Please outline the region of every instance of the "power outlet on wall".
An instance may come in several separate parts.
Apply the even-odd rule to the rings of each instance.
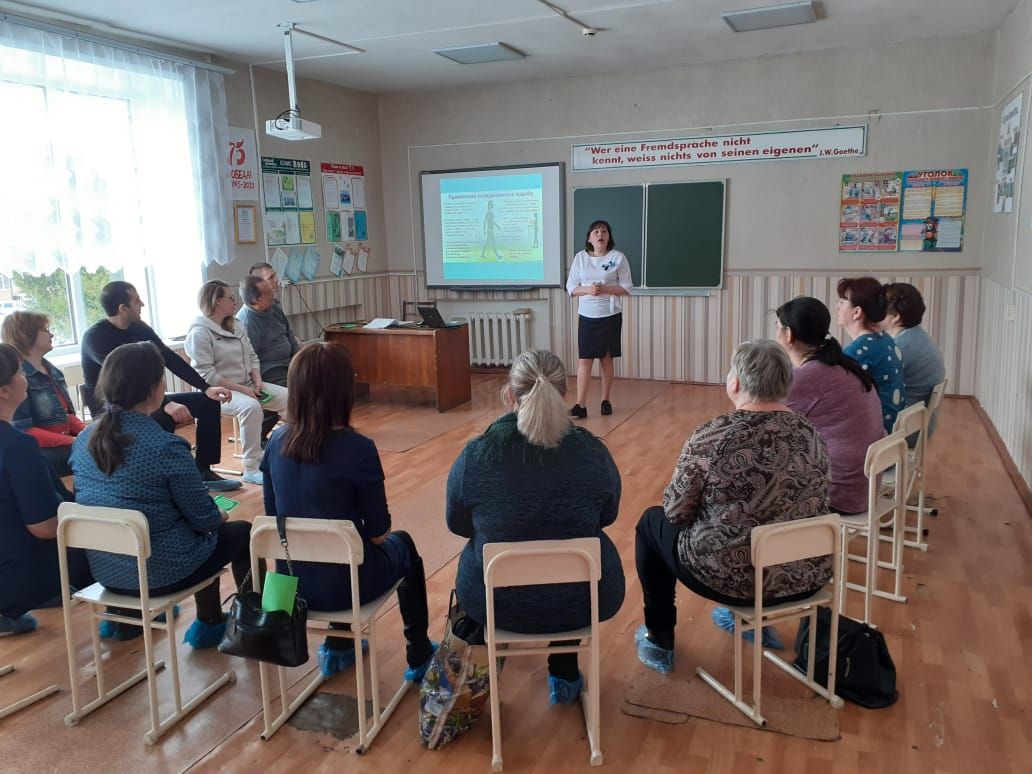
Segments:
[[[1012,322],[1016,320],[1016,308],[1014,304],[1006,304],[1004,310],[1004,320]]]

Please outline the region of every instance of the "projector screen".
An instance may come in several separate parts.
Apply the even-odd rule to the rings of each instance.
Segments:
[[[426,279],[428,287],[557,287],[562,285],[564,272],[562,228],[563,212],[563,168],[561,163],[543,165],[421,172],[421,191]]]

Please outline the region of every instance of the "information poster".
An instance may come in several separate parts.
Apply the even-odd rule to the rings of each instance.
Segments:
[[[947,169],[855,174],[842,176],[839,216],[839,252],[886,251],[957,252],[962,250],[968,176],[967,169]]]
[[[266,242],[268,246],[314,244],[316,240],[311,184],[310,162],[306,160],[266,157],[261,157],[265,205],[264,221]]]
[[[339,251],[334,249],[344,243],[366,238],[367,220],[365,205],[364,166],[359,165],[321,163],[323,199],[326,216],[326,239],[331,245],[332,254],[340,257],[340,261],[331,264],[331,270],[340,276],[336,269],[349,273],[345,256],[349,253],[343,248]]]
[[[964,169],[906,171],[903,178],[903,197],[899,243],[901,251],[958,252],[962,250],[968,179],[968,170]]]
[[[994,206],[993,213],[1009,213],[1013,212],[1015,178],[1018,160],[1023,93],[1019,92],[1016,97],[1002,108],[996,164]]]
[[[902,172],[848,175],[842,177],[839,236],[839,251],[897,251],[902,185]]]
[[[232,194],[232,201],[255,201],[259,199],[257,158],[255,134],[252,129],[229,127],[229,145],[227,173]]]

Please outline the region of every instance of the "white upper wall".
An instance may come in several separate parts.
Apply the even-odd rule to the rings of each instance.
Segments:
[[[1019,94],[1023,94],[1021,142],[1015,186],[1015,210],[1009,214],[989,214],[985,230],[983,267],[985,276],[1006,287],[1016,286],[1032,294],[1032,183],[1028,182],[1032,164],[1028,159],[1032,148],[1027,139],[1029,114],[1032,109],[1032,92],[1029,75],[1032,70],[1032,0],[1023,0],[995,33],[995,65],[989,102],[994,105],[985,149],[987,154],[986,168],[991,180],[995,172],[1000,117],[1003,107]],[[986,209],[991,213],[991,200]]]
[[[985,175],[985,143],[990,111],[984,110],[992,76],[993,33],[916,41],[881,49],[839,50],[776,56],[655,71],[545,80],[449,90],[380,95],[379,100],[389,269],[403,271],[423,268],[418,180],[420,170],[569,160],[574,143],[643,137],[714,133],[869,123],[868,156],[838,161],[799,161],[567,173],[567,188],[636,182],[728,178],[727,267],[732,270],[805,269],[969,268],[981,266],[980,250],[988,184]],[[966,166],[972,177],[964,251],[958,254],[838,254],[837,249],[838,183],[843,173]],[[576,239],[567,233],[567,263]],[[572,222],[572,196],[567,196],[567,223]],[[883,116],[868,120],[871,109]]]
[[[230,126],[255,129],[259,155],[309,160],[311,167],[311,179],[317,234],[316,246],[322,257],[318,275],[324,279],[332,276],[329,270],[331,245],[326,238],[326,222],[321,180],[320,165],[326,162],[364,166],[369,239],[364,242],[370,246],[368,273],[387,270],[381,163],[380,130],[376,96],[311,79],[297,78],[298,102],[306,118],[322,125],[322,139],[294,142],[268,137],[264,132],[265,120],[278,116],[288,105],[286,73],[258,67],[253,68],[257,109],[257,127],[252,99],[251,81],[247,65],[233,62],[220,63],[237,71],[235,75],[226,77],[227,111]],[[259,233],[258,244],[236,245],[236,259],[225,267],[209,266],[209,277],[223,279],[231,283],[241,280],[253,263],[267,260],[263,234]]]

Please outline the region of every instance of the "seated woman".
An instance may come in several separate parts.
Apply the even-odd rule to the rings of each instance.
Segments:
[[[601,542],[602,577],[599,586],[599,618],[604,621],[617,613],[624,599],[624,575],[616,547],[602,529],[617,519],[621,490],[620,475],[605,445],[587,430],[572,425],[564,405],[568,376],[559,358],[549,351],[537,350],[521,353],[513,364],[501,398],[512,411],[493,422],[483,434],[468,443],[451,468],[447,484],[446,521],[451,532],[470,539],[461,554],[456,581],[457,598],[471,623],[473,641],[481,640],[486,611],[482,556],[484,544],[491,542],[599,537]],[[496,594],[496,623],[499,628],[531,634],[577,629],[589,625],[590,607],[588,584],[560,584],[498,590]],[[578,698],[583,684],[575,652],[548,656],[550,703],[571,703]]]
[[[845,354],[855,359],[873,380],[881,401],[883,425],[886,433],[891,433],[897,414],[904,406],[903,356],[890,335],[882,330],[879,325],[886,316],[887,305],[884,289],[875,277],[843,278],[838,283],[837,321],[853,339],[843,350]]]
[[[11,425],[16,411],[25,401],[28,387],[19,352],[10,345],[0,343],[0,576],[5,580],[0,586],[0,637],[34,631],[38,621],[27,611],[60,603],[60,577],[56,539],[58,507],[62,499],[52,484],[52,475],[41,455],[36,441]],[[84,552],[73,550],[69,552],[69,581],[74,587],[81,588],[93,583]]]
[[[826,444],[830,466],[830,509],[840,514],[855,514],[868,510],[868,482],[863,470],[869,444],[884,437],[880,400],[870,375],[854,360],[844,354],[837,340],[830,333],[830,312],[820,300],[809,297],[799,297],[782,305],[776,312],[778,324],[776,340],[787,352],[794,367],[793,378],[787,401],[789,408],[808,419],[821,434]]]
[[[678,580],[701,597],[726,605],[753,605],[755,572],[750,555],[751,530],[757,526],[818,516],[828,512],[828,460],[823,439],[811,423],[784,404],[792,381],[792,366],[784,350],[772,340],[742,342],[734,351],[725,388],[735,410],[702,424],[685,444],[664,494],[664,505],[647,508],[636,527],[636,565],[643,592],[645,624],[636,631],[637,654],[644,665],[662,672],[671,672],[674,664],[675,590]],[[764,577],[764,604],[773,604],[803,599],[822,588],[832,578],[831,556],[777,566]],[[718,607],[713,620],[723,628],[734,629],[730,611]],[[764,630],[765,646],[779,647],[772,629]]]
[[[179,591],[206,580],[230,562],[237,585],[242,584],[249,567],[250,524],[242,521],[230,522],[211,499],[185,439],[164,431],[150,415],[162,405],[165,388],[165,365],[158,348],[149,341],[118,346],[104,360],[95,389],[104,401],[104,412],[76,439],[71,458],[79,504],[141,510],[149,523],[152,554],[147,562],[150,595],[157,596]],[[226,622],[221,610],[219,580],[213,582],[195,594],[197,617],[186,633],[185,640],[195,648],[214,647],[221,639]],[[94,577],[108,589],[119,594],[139,596],[139,580],[135,558],[96,550],[86,551]],[[125,640],[141,633],[139,627],[102,623],[102,634]]]
[[[219,280],[210,280],[201,287],[197,300],[202,314],[191,324],[184,346],[191,359],[191,364],[210,385],[231,390],[231,399],[221,405],[221,412],[238,417],[243,453],[243,482],[262,485],[261,460],[261,434],[263,410],[279,412],[282,417],[287,407],[287,390],[277,385],[262,382],[260,364],[245,330],[237,330],[234,314],[235,300],[226,283]]]
[[[302,348],[292,359],[288,372],[290,420],[270,437],[262,467],[264,475],[264,501],[266,514],[352,521],[363,539],[364,559],[358,570],[362,605],[382,595],[400,579],[397,595],[407,643],[405,680],[421,682],[435,648],[427,637],[428,616],[423,562],[407,532],[391,531],[391,519],[386,500],[383,471],[374,442],[349,427],[354,397],[354,372],[347,349],[340,344],[314,343]],[[349,567],[342,565],[295,562],[294,566],[298,579],[298,592],[313,610],[350,610],[352,600]],[[317,652],[321,671],[327,677],[354,664],[354,641],[348,637],[328,637]]]
[[[28,381],[28,397],[14,414],[14,426],[37,439],[43,456],[57,477],[71,476],[68,460],[75,437],[86,426],[77,416],[62,372],[43,356],[53,349],[53,335],[49,329],[49,319],[45,314],[18,310],[5,318],[0,333],[3,342],[16,348],[22,356],[22,365]]]
[[[903,376],[905,384],[905,408],[920,402],[927,405],[934,387],[945,379],[945,369],[941,352],[921,324],[926,307],[920,293],[914,286],[907,283],[893,283],[885,286],[887,312],[883,327],[893,338],[903,357]],[[928,436],[934,431],[936,417],[932,415],[929,419]]]

